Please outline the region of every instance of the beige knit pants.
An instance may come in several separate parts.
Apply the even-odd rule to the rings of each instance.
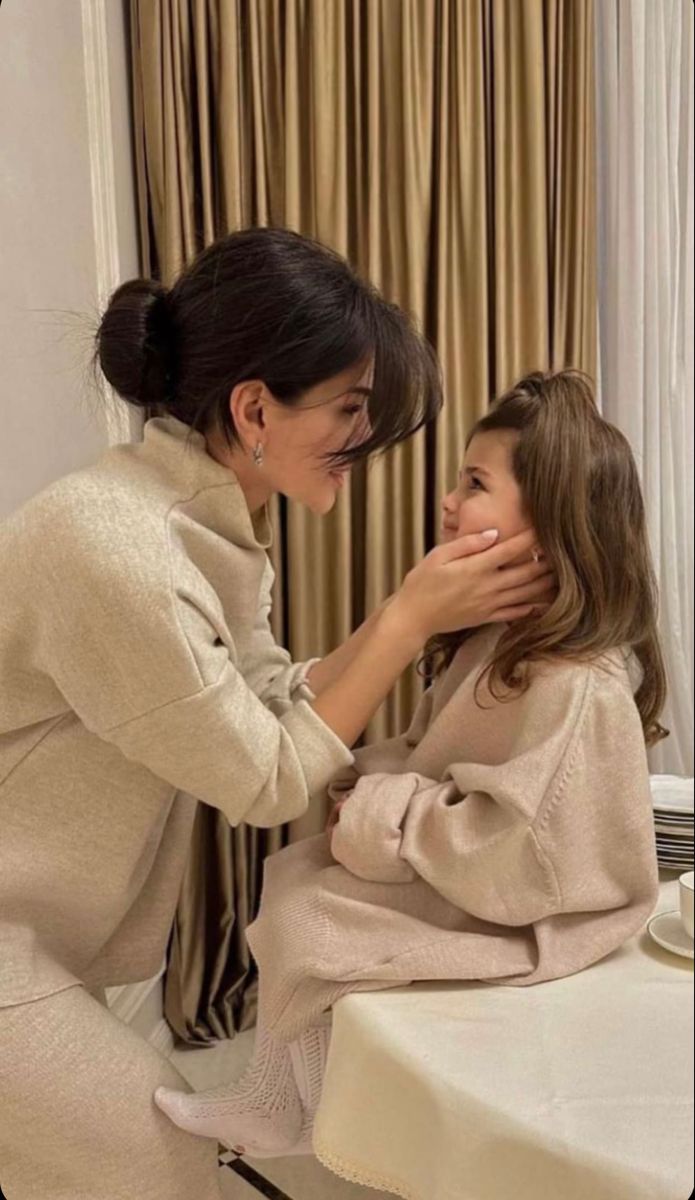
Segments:
[[[26,1004],[0,1010],[0,1186],[7,1200],[220,1200],[216,1142],[191,1136],[176,1127],[157,1109],[152,1098],[156,1087],[188,1088],[179,1074],[162,1056],[104,1008],[79,985],[58,994]]]

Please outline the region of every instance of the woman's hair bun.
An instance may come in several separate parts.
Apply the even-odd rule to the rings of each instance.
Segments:
[[[144,407],[153,407],[163,405],[172,394],[175,362],[174,346],[175,336],[167,291],[160,283],[145,279],[135,279],[122,284],[113,294],[100,322],[96,337],[96,358],[107,380],[121,397],[132,404]]]

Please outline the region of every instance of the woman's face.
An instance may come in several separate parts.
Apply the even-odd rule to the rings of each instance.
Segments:
[[[326,456],[366,440],[370,433],[368,406],[373,377],[373,362],[368,362],[349,369],[308,390],[297,405],[291,407],[272,401],[264,406],[265,431],[262,472],[271,489],[303,504],[316,514],[324,514],[331,510],[349,475],[349,467],[338,468]]]
[[[522,531],[529,523],[524,511],[521,490],[513,474],[512,457],[519,436],[513,431],[500,430],[476,434],[469,444],[457,486],[444,499],[442,505],[442,523],[440,540],[445,543],[465,534],[477,533],[493,528],[499,530],[499,541],[505,540]]]

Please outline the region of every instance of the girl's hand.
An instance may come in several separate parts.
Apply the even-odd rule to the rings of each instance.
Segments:
[[[529,615],[535,607],[547,605],[553,598],[556,586],[555,576],[543,559],[511,565],[532,552],[537,543],[535,532],[530,529],[496,545],[497,531],[464,536],[435,549],[408,573],[389,606],[390,615],[398,617],[404,627],[413,630],[423,643],[432,635],[502,621],[510,621]]]
[[[329,816],[326,828],[326,832],[331,833],[333,829],[338,822],[340,817],[340,811],[347,797],[339,801],[335,804]]]

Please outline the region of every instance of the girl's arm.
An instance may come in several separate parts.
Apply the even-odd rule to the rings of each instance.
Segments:
[[[449,902],[485,921],[520,927],[562,913],[582,913],[625,909],[627,923],[639,924],[640,905],[650,906],[656,887],[653,823],[644,740],[638,712],[624,679],[601,668],[569,665],[540,673],[523,698],[490,709],[489,749],[497,727],[502,743],[513,747],[503,762],[452,762],[441,781],[414,773],[362,775],[343,802],[331,843],[334,857],[354,875],[379,883],[403,883],[423,879]]]

